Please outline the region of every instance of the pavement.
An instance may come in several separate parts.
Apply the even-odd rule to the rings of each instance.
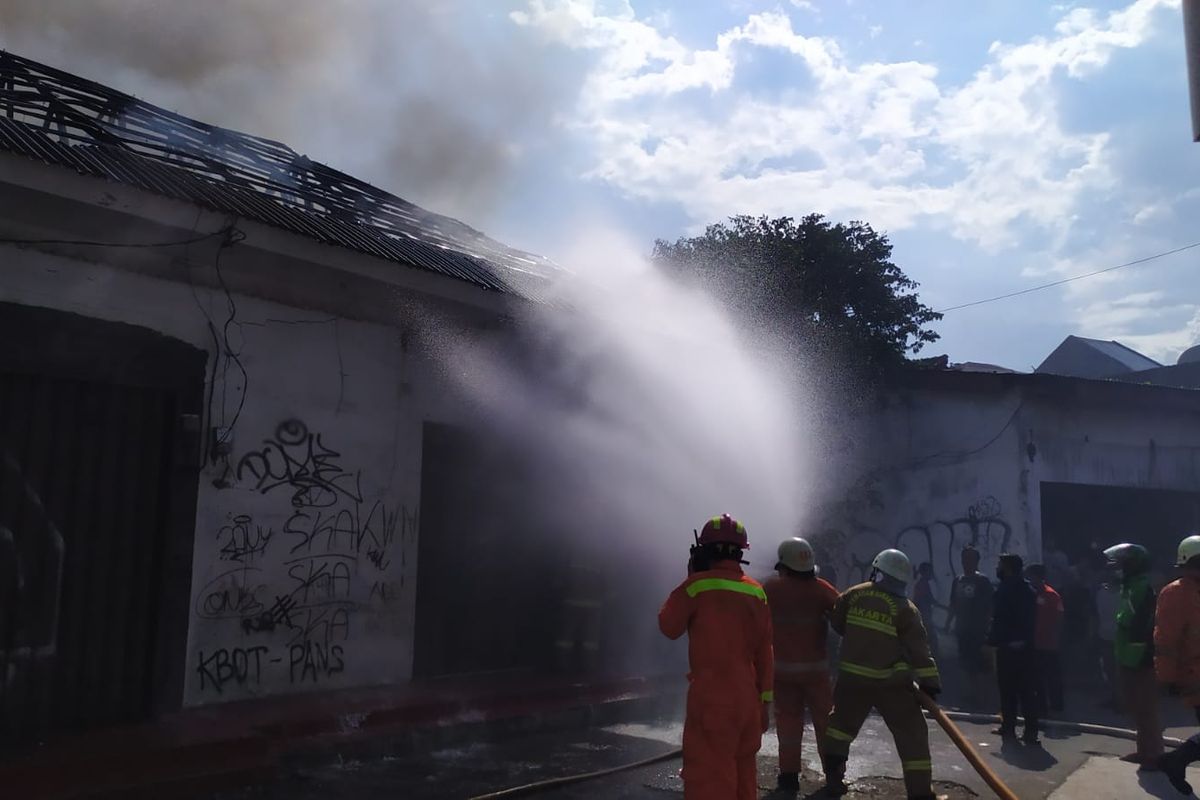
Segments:
[[[548,733],[538,733],[396,757],[294,763],[289,773],[271,782],[211,794],[206,800],[342,800],[466,798],[547,779],[605,769],[669,751],[679,744],[682,728],[677,721],[646,720]],[[1182,798],[1160,774],[1142,774],[1116,757],[1128,751],[1128,742],[1101,736],[1083,735],[1045,737],[1041,749],[1018,745],[1002,746],[989,725],[964,723],[959,726],[991,766],[1022,800]],[[682,795],[678,759],[538,794],[545,800],[663,800]],[[904,798],[897,754],[882,720],[871,717],[853,746],[848,769],[852,799]],[[935,789],[953,799],[994,796],[941,730],[930,722]],[[760,797],[772,800],[793,796],[773,792],[777,746],[773,732],[766,737],[759,761]],[[820,775],[814,752],[805,771],[801,796],[819,795]],[[1194,782],[1200,787],[1200,768]]]

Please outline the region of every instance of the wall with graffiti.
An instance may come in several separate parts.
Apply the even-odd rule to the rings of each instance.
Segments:
[[[883,548],[901,548],[916,565],[928,561],[934,568],[934,593],[942,603],[947,600],[952,579],[960,572],[961,549],[969,544],[981,551],[985,573],[993,569],[1000,552],[1030,553],[1040,550],[1036,525],[1029,524],[1033,510],[1017,425],[1011,424],[1020,398],[1001,394],[984,398],[923,393],[889,398],[882,408],[863,421],[837,463],[831,463],[843,480],[807,524],[807,532],[815,541],[819,557],[843,588],[868,577],[872,558]]]
[[[405,681],[411,671],[419,490],[421,412],[408,385],[413,371],[400,330],[340,320],[298,324],[304,314],[277,310],[258,327],[245,322],[239,362],[215,391],[227,395],[225,419],[214,409],[214,440],[201,491],[195,543],[192,616],[185,702],[208,703],[279,693]]]

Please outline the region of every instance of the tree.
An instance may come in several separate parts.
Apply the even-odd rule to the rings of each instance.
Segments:
[[[927,326],[942,316],[920,302],[914,290],[919,286],[891,261],[892,246],[886,237],[862,222],[831,223],[817,213],[799,219],[737,216],[708,227],[703,235],[671,242],[656,240],[653,257],[656,263],[677,275],[696,279],[725,296],[736,311],[754,314],[764,311],[794,327],[805,337],[817,336],[852,350],[874,366],[891,366],[903,362],[909,352],[916,353],[940,336]]]

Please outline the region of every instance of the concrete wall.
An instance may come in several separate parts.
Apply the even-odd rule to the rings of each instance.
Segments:
[[[841,468],[848,479],[843,489],[812,524],[812,532],[843,587],[866,576],[871,558],[884,547],[899,547],[916,563],[929,560],[935,567],[936,591],[945,602],[954,575],[960,573],[959,551],[972,542],[983,554],[983,572],[991,575],[1000,552],[1014,552],[1036,561],[1042,554],[1041,487],[1043,482],[1200,492],[1200,392],[1036,376],[956,378],[923,388],[911,386],[891,392],[877,409],[861,421]]]
[[[359,322],[234,295],[235,321],[226,327],[231,299],[221,292],[31,251],[4,248],[5,279],[0,286],[0,299],[144,326],[215,353],[210,321],[220,338],[226,329],[237,359],[219,358],[212,387],[211,424],[229,429],[228,452],[199,474],[192,582],[188,644],[185,706],[281,693],[405,681],[411,675],[423,421],[454,421],[435,379],[436,370],[409,351],[401,318],[395,327]]]

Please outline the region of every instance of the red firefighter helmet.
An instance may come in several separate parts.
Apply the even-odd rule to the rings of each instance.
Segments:
[[[718,517],[714,517],[706,522],[700,534],[699,539],[700,544],[725,543],[736,545],[739,549],[748,549],[749,545],[745,526],[727,514]]]

